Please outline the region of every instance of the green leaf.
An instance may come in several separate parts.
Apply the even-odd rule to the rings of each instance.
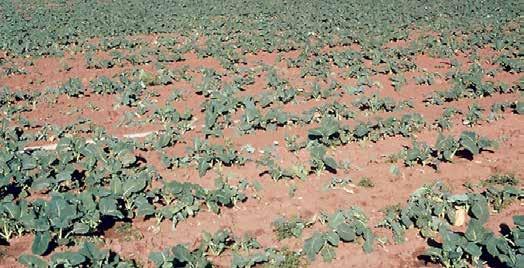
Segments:
[[[150,260],[154,263],[155,267],[162,267],[166,262],[166,260],[170,257],[163,252],[151,252],[149,255],[149,260]]]
[[[479,154],[479,150],[480,150],[477,144],[477,140],[478,138],[476,133],[475,132],[467,131],[463,131],[461,135],[459,141],[461,145],[473,155],[475,155]]]
[[[478,144],[479,150],[484,150],[493,146],[496,147],[496,143],[493,141],[489,139],[483,137],[479,139]]]
[[[401,174],[400,170],[397,165],[393,164],[391,164],[389,170],[389,172],[393,175],[397,177],[399,177]]]
[[[21,264],[31,268],[47,268],[48,266],[47,262],[44,260],[40,258],[33,255],[29,255],[23,254],[25,255],[21,255],[18,259],[18,262],[21,263]]]
[[[322,257],[325,262],[331,262],[334,258],[335,260],[336,254],[333,247],[329,245],[325,245],[320,252]]]
[[[483,198],[473,203],[472,207],[471,205],[471,209],[470,209],[472,214],[476,219],[482,223],[485,223],[489,217],[489,208],[486,201]]]
[[[324,135],[326,138],[338,132],[339,128],[340,128],[339,123],[338,121],[330,117],[325,117],[325,118],[321,123],[322,131]]]
[[[336,170],[338,168],[338,164],[337,164],[336,160],[335,160],[331,157],[324,157],[323,161],[326,166],[331,169]]]
[[[355,128],[355,132],[354,134],[357,138],[361,138],[365,136],[370,132],[370,128],[365,124],[361,123]]]
[[[342,211],[338,211],[328,218],[328,224],[331,228],[335,229],[337,226],[345,221],[345,217],[343,212]]]
[[[452,161],[453,158],[458,148],[458,144],[453,137],[446,137],[440,133],[439,134],[435,147],[442,155],[445,161]]]
[[[90,229],[89,225],[79,222],[75,222],[73,226],[73,230],[72,232],[76,234],[86,234],[88,233]]]
[[[136,208],[136,214],[139,216],[149,216],[154,214],[155,213],[155,209],[153,205],[148,202],[147,198],[146,198],[142,196],[138,196],[134,201],[134,205]]]
[[[481,247],[474,243],[471,242],[467,244],[467,245],[464,249],[467,253],[476,258],[478,258],[481,256],[482,252],[482,251]]]
[[[71,267],[78,266],[86,261],[86,257],[81,254],[76,252],[60,252],[53,254],[51,257],[52,267],[56,267],[62,264],[67,267]]]
[[[42,255],[48,251],[52,238],[51,233],[49,232],[36,232],[35,235],[32,246],[32,253],[38,255]]]
[[[137,177],[135,178],[131,178],[123,182],[123,191],[122,195],[123,197],[127,197],[134,193],[137,193],[142,191],[147,185],[146,179],[144,178]]]
[[[136,158],[134,154],[132,152],[128,151],[121,151],[117,156],[117,157],[122,163],[124,167],[128,167],[135,163],[136,162]]]
[[[350,225],[346,223],[342,223],[338,225],[335,230],[338,235],[340,236],[341,240],[345,241],[346,242],[351,242],[355,240],[356,236],[356,234],[355,227]]]
[[[316,128],[308,130],[308,134],[309,136],[318,137],[322,137],[323,135],[323,134],[320,128]]]
[[[185,262],[190,263],[192,258],[191,253],[185,246],[181,245],[176,245],[172,250],[173,253],[176,259],[183,263]]]
[[[79,251],[79,253],[91,260],[91,262],[93,262],[103,260],[109,257],[109,251],[107,250],[101,250],[96,247],[92,242],[84,242],[84,243],[82,247]]]
[[[399,244],[405,242],[405,230],[398,222],[394,222],[391,227],[393,231],[393,238],[395,242],[395,243]]]
[[[468,227],[465,233],[465,237],[470,241],[473,242],[479,242],[484,238],[485,230],[481,223],[478,220],[472,219],[468,225]]]
[[[110,182],[110,188],[112,193],[116,195],[122,195],[123,191],[123,183],[121,179],[117,177],[118,178],[113,178]]]
[[[365,241],[362,247],[364,252],[367,253],[371,253],[373,250],[373,240],[365,240]]]
[[[514,215],[512,218],[515,225],[521,228],[524,228],[524,215]]]
[[[436,257],[439,259],[443,258],[442,257],[442,253],[443,253],[442,249],[435,247],[429,247],[424,254],[425,256]]]
[[[211,168],[211,165],[205,160],[207,159],[202,158],[198,160],[198,169],[199,175],[200,177],[204,176],[207,172],[207,170]]]
[[[124,217],[124,216],[118,209],[117,204],[117,200],[111,197],[106,197],[99,200],[99,206],[100,212],[104,215],[113,216],[120,219]]]
[[[515,108],[515,112],[520,115],[523,115],[524,113],[524,102],[522,101],[518,101],[517,103],[516,101]]]
[[[338,234],[332,231],[330,231],[325,233],[324,234],[325,238],[329,244],[333,245],[334,246],[338,246],[340,239],[339,235],[336,235]]]
[[[249,260],[246,258],[235,253],[234,252],[231,263],[231,268],[239,268],[250,267],[249,264]]]
[[[315,232],[311,238],[305,240],[303,249],[308,259],[312,261],[315,260],[316,256],[320,251],[324,245],[325,241],[321,233],[317,232]]]
[[[499,250],[497,248],[497,238],[493,235],[489,237],[483,242],[485,245],[487,252],[493,256],[497,256],[499,254]]]
[[[47,218],[41,217],[36,219],[34,227],[36,232],[43,232],[48,231],[51,227]]]
[[[364,230],[363,235],[365,241],[363,245],[363,249],[365,253],[369,253],[373,251],[373,243],[375,238],[371,230],[371,229],[368,228]]]

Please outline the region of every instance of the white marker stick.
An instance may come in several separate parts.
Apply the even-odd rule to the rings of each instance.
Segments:
[[[24,147],[23,151],[19,152],[38,150],[56,150],[56,148],[58,144],[54,143],[55,144],[51,144],[36,146],[32,146]],[[125,134],[121,136],[124,138],[128,138],[132,139],[143,138],[153,134],[154,134],[158,133],[155,131],[150,131],[146,132],[135,133]],[[93,143],[95,142],[91,139],[90,139],[85,142],[87,143]]]

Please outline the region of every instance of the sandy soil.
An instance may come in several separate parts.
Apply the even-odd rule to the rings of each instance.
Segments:
[[[322,211],[329,212],[354,206],[360,206],[369,217],[373,227],[383,219],[382,209],[392,204],[405,204],[410,194],[423,185],[442,179],[455,192],[465,192],[463,184],[467,182],[476,183],[494,173],[511,173],[524,178],[523,158],[524,152],[524,116],[504,112],[502,119],[469,128],[461,123],[462,115],[455,115],[453,128],[445,133],[457,135],[467,128],[493,139],[503,138],[499,148],[493,152],[484,152],[471,160],[458,158],[452,163],[443,163],[438,172],[430,167],[405,167],[400,161],[395,164],[401,173],[397,177],[389,171],[392,164],[386,159],[411,143],[411,138],[391,137],[374,143],[370,142],[354,143],[332,149],[329,153],[339,161],[349,161],[349,169],[333,174],[325,172],[319,175],[310,175],[304,181],[296,180],[273,181],[268,175],[261,175],[262,168],[249,161],[245,166],[216,168],[200,179],[195,168],[165,169],[160,163],[159,151],[138,152],[150,164],[156,167],[165,179],[189,181],[212,188],[214,178],[220,174],[231,178],[231,183],[243,179],[261,184],[261,189],[248,188],[248,200],[230,209],[224,208],[220,215],[203,211],[193,218],[183,221],[173,231],[168,220],[157,225],[155,219],[133,220],[131,229],[124,233],[117,231],[119,223],[104,233],[105,246],[126,257],[135,258],[146,267],[152,266],[147,260],[148,252],[161,250],[179,243],[197,246],[203,231],[212,232],[228,227],[237,238],[250,233],[265,247],[273,246],[300,249],[304,239],[321,226],[306,229],[302,238],[278,241],[272,231],[271,222],[282,216],[299,216],[309,220]],[[364,93],[369,96],[377,92],[381,97],[389,96],[397,101],[411,100],[415,106],[401,111],[372,113],[357,110],[351,103],[359,97],[345,94],[323,100],[307,100],[301,95],[295,103],[271,106],[293,113],[300,113],[317,106],[335,101],[346,105],[355,111],[355,118],[343,122],[350,125],[377,118],[414,112],[421,113],[428,123],[432,123],[448,107],[454,107],[466,114],[470,105],[477,103],[488,112],[493,103],[518,100],[520,93],[500,94],[475,100],[464,99],[439,106],[426,104],[422,101],[432,92],[450,88],[451,84],[438,76],[433,85],[416,85],[412,79],[422,72],[405,73],[408,83],[399,91],[395,91],[388,80],[390,75],[376,75],[370,79],[380,82]],[[135,125],[122,123],[127,112],[134,112],[133,108],[115,106],[116,95],[90,95],[79,98],[60,96],[55,100],[50,97],[22,115],[38,125],[51,124],[63,126],[84,118],[116,135],[161,129],[163,124],[146,122],[151,111],[139,117],[145,123]],[[109,69],[87,69],[82,55],[70,53],[63,58],[34,59],[34,65],[27,67],[28,75],[14,75],[0,78],[0,85],[29,92],[42,91],[47,87],[56,87],[71,77],[80,77],[85,85],[93,78],[103,75],[110,77],[134,67],[129,64]],[[373,253],[365,254],[358,243],[344,244],[336,249],[337,258],[331,263],[324,263],[318,258],[310,267],[433,267],[417,257],[426,250],[426,242],[413,229],[407,233],[407,242],[398,245],[391,243],[375,246]],[[235,127],[225,129],[223,138],[211,138],[213,142],[221,143],[229,139],[238,148],[250,143],[257,151],[250,158],[260,159],[259,150],[272,147],[281,166],[290,166],[301,162],[307,164],[308,151],[291,153],[286,150],[284,136],[297,135],[303,139],[307,138],[307,131],[317,124],[304,126],[286,126],[273,131],[259,131],[241,136]],[[194,129],[184,134],[178,143],[166,152],[181,154],[194,137],[202,137],[203,114],[200,108],[205,98],[195,93],[194,82],[178,81],[171,85],[149,87],[147,93],[153,93],[149,100],[159,107],[171,105],[178,110],[190,109],[196,119]],[[312,77],[300,78],[300,69],[288,68],[283,61],[277,63],[277,55],[284,59],[296,56],[296,52],[276,54],[264,53],[246,56],[247,66],[254,68],[263,64],[273,65],[294,87],[309,89]],[[0,267],[19,267],[15,259],[23,253],[30,253],[32,235],[13,238],[9,246],[0,246]],[[173,69],[187,66],[198,82],[197,69],[210,66],[220,72],[226,72],[215,59],[200,59],[192,53],[186,53],[184,61],[168,64]],[[350,178],[356,185],[361,178],[368,177],[376,185],[372,188],[354,187],[351,193],[341,190],[322,190],[333,176]],[[436,59],[424,54],[413,58],[418,67],[443,76],[450,70],[449,59]],[[499,224],[509,222],[512,215],[524,213],[523,205],[517,203],[490,218],[488,226],[497,232]],[[260,70],[255,77],[255,83],[240,95],[257,96],[269,90],[265,88],[266,72]],[[512,84],[522,79],[522,75],[499,72],[492,80]],[[427,128],[415,137],[433,145],[438,135],[437,130]],[[219,267],[229,267],[231,252],[227,251],[213,260]],[[356,81],[338,76],[343,70],[332,66],[333,75],[342,85],[355,85]],[[184,89],[182,100],[169,103],[165,100],[175,88]],[[493,53],[488,48],[479,51],[482,64],[488,66]],[[391,231],[375,227],[374,232],[391,240]],[[468,58],[464,55],[457,55],[457,59],[468,65]],[[146,70],[154,70],[154,64],[138,66]],[[243,112],[238,110],[233,117],[237,121]],[[68,71],[62,69],[64,63],[71,67]],[[289,193],[291,188],[296,188],[293,197]],[[232,79],[227,73],[224,80]]]

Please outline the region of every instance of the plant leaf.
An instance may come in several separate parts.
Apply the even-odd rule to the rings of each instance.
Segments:
[[[345,241],[346,242],[351,242],[355,240],[356,236],[356,234],[355,227],[350,225],[346,223],[342,223],[338,225],[335,230],[338,235],[340,236],[341,240]]]
[[[477,134],[474,132],[468,131],[464,131],[461,135],[460,139],[459,141],[461,145],[473,155],[475,155],[479,154],[479,148],[477,144]]]
[[[315,232],[311,238],[305,240],[303,249],[307,256],[309,260],[313,261],[317,255],[324,245],[325,241],[321,233],[317,232]]]
[[[47,262],[44,260],[40,258],[33,255],[29,255],[23,254],[25,255],[22,255],[18,258],[18,262],[28,267],[35,268],[47,268],[48,266]]]
[[[43,255],[49,248],[52,238],[50,232],[36,232],[35,235],[32,246],[32,253],[38,255]]]
[[[322,249],[320,253],[323,258],[324,261],[330,263],[334,258],[335,260],[336,254],[334,250],[333,246],[327,245],[325,245]]]

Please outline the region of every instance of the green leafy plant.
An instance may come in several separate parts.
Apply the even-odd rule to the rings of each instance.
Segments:
[[[442,238],[442,244],[438,246],[430,246],[425,255],[429,257],[432,261],[439,263],[446,267],[465,267],[470,264],[478,266],[482,265],[485,258],[490,257],[497,261],[498,265],[509,267],[520,267],[524,262],[524,246],[521,241],[524,234],[524,218],[521,214],[512,218],[516,227],[512,229],[508,237],[497,237],[494,233],[483,226],[484,221],[473,218],[469,223],[465,233],[459,233],[451,231],[445,227],[441,227],[439,233]]]
[[[286,249],[280,250],[272,248],[268,248],[261,252],[251,254],[247,256],[243,256],[239,254],[233,254],[232,262],[230,267],[237,268],[248,268],[255,267],[258,265],[264,265],[268,267],[275,268],[279,267],[284,268],[297,268],[302,267],[307,264],[303,259],[300,253]]]
[[[85,89],[81,82],[79,78],[71,78],[60,88],[60,92],[62,92],[66,94],[71,97],[78,97],[85,94]]]
[[[401,153],[404,157],[404,163],[409,166],[418,163],[424,165],[429,164],[438,167],[438,163],[441,161],[450,162],[452,161],[457,152],[466,153],[472,157],[480,153],[485,150],[489,150],[498,146],[496,142],[485,137],[481,137],[474,132],[468,131],[463,131],[458,140],[450,136],[447,137],[440,133],[437,139],[435,146],[431,147],[425,143],[422,143],[414,141],[412,146],[407,148]]]
[[[331,145],[337,145],[343,143],[347,138],[345,134],[344,128],[340,126],[339,122],[335,119],[330,117],[326,117],[322,119],[319,127],[312,129],[308,130],[308,136],[310,140],[317,141],[322,144],[330,146]]]
[[[410,197],[405,207],[395,206],[390,206],[384,210],[385,218],[378,226],[388,228],[392,230],[395,243],[401,243],[405,241],[405,230],[412,228],[418,228],[423,238],[436,238],[437,234],[444,230],[448,230],[450,225],[457,226],[461,226],[465,224],[467,215],[482,225],[489,218],[490,206],[498,211],[501,209],[498,205],[501,201],[500,197],[505,196],[505,202],[510,202],[524,197],[524,191],[513,188],[499,189],[492,188],[479,193],[471,192],[453,195],[445,185],[441,182],[437,182],[431,185],[426,185],[416,190]]]
[[[289,168],[286,168],[282,167],[276,163],[275,158],[270,151],[264,151],[264,153],[261,159],[257,161],[257,165],[264,166],[266,170],[262,173],[262,175],[266,173],[270,175],[272,179],[277,181],[283,179],[291,179],[300,174],[298,174]]]
[[[212,190],[205,189],[199,185],[186,182],[182,183],[175,181],[165,183],[160,193],[162,207],[155,211],[157,219],[160,221],[164,219],[171,219],[173,228],[181,221],[198,213],[202,205],[206,205],[210,211],[219,214],[221,207],[233,207],[238,202],[243,202],[248,198],[235,187],[228,184],[218,178],[215,182],[216,189]]]
[[[481,182],[482,187],[483,186],[492,186],[496,185],[507,186],[516,186],[518,185],[520,181],[515,175],[511,174],[495,174],[497,175],[492,175],[487,179]]]
[[[166,267],[199,267],[203,268],[212,267],[211,262],[207,258],[205,254],[205,250],[201,247],[195,250],[190,250],[184,245],[178,245],[175,246],[170,249],[166,249],[160,252],[154,252],[150,253],[149,258],[157,268]]]
[[[414,77],[415,83],[417,85],[431,85],[434,83],[434,79],[435,75],[431,73],[424,73],[424,75]]]
[[[286,113],[278,109],[270,109],[266,114],[262,114],[256,107],[254,102],[250,99],[244,101],[245,112],[242,117],[241,122],[239,128],[243,133],[248,133],[252,131],[257,129],[268,130],[274,130],[278,127],[281,127],[287,124],[290,116]]]
[[[114,94],[123,90],[123,86],[117,82],[112,80],[105,76],[100,76],[90,81],[89,84],[92,91],[97,94]]]
[[[309,147],[310,157],[311,170],[318,173],[326,169],[331,170],[329,171],[335,172],[338,167],[338,163],[335,159],[331,157],[326,155],[326,147],[322,145],[313,145]]]
[[[367,96],[362,97],[354,102],[353,103],[354,106],[361,110],[368,110],[372,112],[374,112],[385,111],[390,112],[397,108],[397,104],[394,100],[389,97],[382,98],[378,95],[373,93],[372,97],[365,97]]]
[[[284,139],[286,144],[286,148],[291,152],[295,152],[307,147],[307,142],[300,142],[298,141],[299,137],[296,135],[292,135],[290,136],[286,136]]]
[[[321,233],[322,232],[316,232],[309,238],[304,241],[303,251],[309,260],[314,260],[319,253],[325,262],[331,262],[335,257],[335,248],[341,243],[354,242],[359,238],[364,239],[363,246],[364,251],[370,253],[373,249],[374,236],[371,230],[367,225],[368,220],[360,208],[354,207],[346,211],[338,211],[333,214],[323,218],[323,221],[327,223],[329,231]]]
[[[407,82],[405,77],[401,74],[396,74],[398,75],[394,75],[389,78],[391,81],[392,86],[394,87],[395,91],[399,91],[406,83]]]
[[[219,255],[230,245],[235,241],[231,236],[230,230],[218,230],[213,236],[209,233],[205,232],[203,235],[201,247],[208,252],[215,256]]]
[[[506,87],[501,84],[497,85],[490,81],[485,82],[482,78],[484,77],[485,73],[481,66],[477,63],[470,66],[469,70],[465,72],[455,70],[449,73],[448,77],[453,79],[454,85],[450,90],[440,91],[435,92],[430,96],[426,98],[425,102],[429,104],[441,105],[446,102],[456,101],[462,98],[479,98],[493,95],[495,93],[509,93],[515,90],[511,87]]]
[[[203,140],[196,138],[193,142],[193,146],[187,148],[187,154],[183,156],[170,158],[166,156],[163,159],[163,163],[166,167],[171,168],[182,166],[194,162],[198,171],[199,176],[203,176],[216,165],[221,165],[230,166],[235,164],[242,165],[246,162],[246,159],[242,156],[229,144],[224,145],[218,144],[210,144],[208,140]]]
[[[69,251],[51,254],[50,261],[47,261],[33,255],[21,255],[18,260],[18,262],[27,267],[41,268],[50,267],[75,267],[84,266],[107,267],[139,267],[134,261],[127,261],[122,259],[119,255],[112,251],[98,249],[93,243],[85,242],[81,248],[76,252]]]
[[[434,125],[437,128],[441,130],[445,130],[450,129],[453,127],[453,123],[451,120],[453,116],[460,113],[458,110],[452,107],[447,107],[443,112],[441,116],[435,120]]]
[[[294,237],[299,238],[302,234],[302,230],[308,225],[301,218],[296,217],[289,220],[287,220],[284,218],[280,218],[272,223],[273,229],[277,236],[277,240],[282,240],[288,238]]]
[[[474,103],[473,105],[469,107],[469,111],[468,112],[465,116],[464,121],[463,119],[463,124],[471,127],[472,126],[478,124],[481,119],[482,121],[482,111],[485,110],[481,108],[478,104]]]

